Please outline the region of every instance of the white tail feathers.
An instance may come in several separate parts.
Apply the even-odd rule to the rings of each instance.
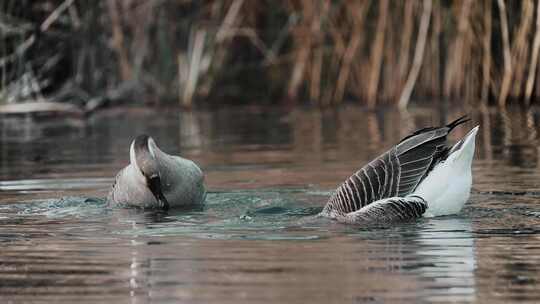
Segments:
[[[438,216],[458,213],[469,198],[472,181],[471,167],[475,149],[475,138],[480,126],[476,126],[459,142],[451,149],[450,154],[446,160],[438,164],[420,184],[413,194],[424,198],[428,204],[428,209],[424,216]]]
[[[462,140],[455,145],[459,147],[456,151],[452,151],[449,158],[452,158],[456,165],[461,165],[466,167],[470,169],[471,164],[474,156],[475,146],[475,141],[476,135],[479,129],[479,126],[474,127]]]

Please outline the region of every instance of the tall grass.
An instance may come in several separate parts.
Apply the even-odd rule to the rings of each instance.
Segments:
[[[537,76],[540,45],[540,0],[507,1],[501,0],[419,1],[359,0],[338,1],[324,0],[290,0],[272,1],[226,0],[203,1],[195,0],[171,1],[117,0],[88,1],[57,0],[5,0],[0,5],[0,84],[3,100],[12,101],[40,98],[55,98],[84,103],[99,95],[115,101],[139,99],[157,102],[173,102],[188,107],[198,104],[213,104],[251,102],[294,105],[302,102],[326,107],[351,102],[373,107],[384,105],[408,106],[410,100],[446,100],[477,105],[535,104],[540,98],[540,81]]]

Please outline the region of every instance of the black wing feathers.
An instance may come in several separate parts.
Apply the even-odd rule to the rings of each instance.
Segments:
[[[464,115],[444,126],[449,129],[447,132],[448,133],[453,129],[459,125],[469,121],[471,120],[467,118],[467,115]],[[424,133],[438,129],[443,128],[445,127],[425,127],[416,131],[402,139],[399,143],[401,143],[406,140],[419,134]]]

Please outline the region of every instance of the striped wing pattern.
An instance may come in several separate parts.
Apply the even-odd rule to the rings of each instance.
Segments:
[[[342,217],[339,217],[338,220],[347,223],[366,223],[364,224],[375,223],[379,224],[391,222],[404,221],[420,217],[427,210],[427,204],[425,200],[418,196],[411,195],[406,197],[395,197],[383,199],[366,206],[357,211],[349,213]]]
[[[332,196],[325,208],[326,212],[334,211],[340,213],[349,213],[360,209],[370,203],[386,197],[392,197],[398,195],[399,171],[399,161],[396,156],[395,149],[392,149],[366,165],[350,177],[342,184]]]
[[[357,211],[373,202],[392,197],[404,197],[412,193],[418,185],[428,174],[430,169],[448,155],[447,136],[452,129],[467,120],[461,118],[443,127],[437,128],[426,128],[418,131],[407,137],[394,147],[363,167],[344,182],[331,197],[322,213],[328,215],[339,214],[345,214]]]

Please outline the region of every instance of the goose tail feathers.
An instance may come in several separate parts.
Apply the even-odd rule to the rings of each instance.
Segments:
[[[456,127],[469,121],[471,120],[465,115],[460,117],[446,125],[447,128],[449,128],[448,132],[449,132]]]
[[[475,147],[475,140],[477,133],[479,129],[479,126],[476,126],[464,137],[452,147],[449,153],[456,161],[460,161],[466,164],[470,164],[474,155]]]

